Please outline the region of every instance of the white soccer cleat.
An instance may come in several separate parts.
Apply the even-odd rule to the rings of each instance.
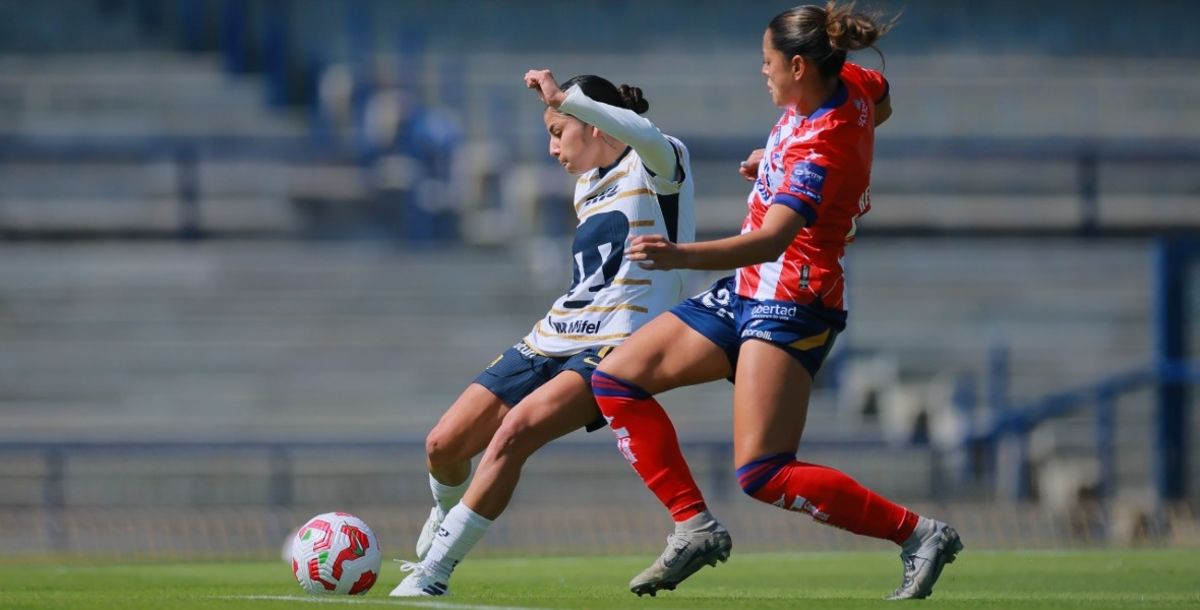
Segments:
[[[953,528],[942,522],[922,517],[912,538],[902,549],[900,556],[903,564],[903,582],[887,599],[892,600],[923,599],[932,595],[934,586],[946,564],[952,563],[960,551],[964,548],[959,535]]]
[[[431,549],[433,541],[440,527],[443,516],[439,508],[436,506],[431,509],[429,517],[424,524],[417,541],[415,549],[418,560],[423,560]]]
[[[722,526],[718,525],[712,531],[698,532],[678,532],[670,534],[667,538],[667,547],[651,566],[634,578],[630,583],[630,590],[640,596],[647,593],[654,597],[659,590],[674,590],[678,584],[705,566],[716,566],[718,561],[723,562],[728,560],[732,547],[732,541],[728,531]]]
[[[449,593],[447,579],[442,579],[419,563],[413,562],[401,562],[401,571],[410,572],[388,595],[394,597],[443,596]]]

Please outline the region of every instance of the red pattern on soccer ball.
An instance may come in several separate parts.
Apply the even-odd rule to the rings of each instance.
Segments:
[[[357,582],[353,585],[349,591],[349,594],[354,595],[358,595],[365,594],[375,583],[378,575],[372,571],[367,571],[362,574]]]
[[[343,524],[341,530],[349,539],[349,543],[347,547],[341,550],[335,558],[332,567],[332,574],[335,579],[340,581],[342,575],[344,562],[356,559],[365,555],[367,549],[370,548],[370,542],[368,537],[365,532],[354,526],[349,524]]]
[[[322,579],[319,570],[319,565],[318,558],[314,557],[309,560],[308,565],[308,575],[311,580],[319,583],[327,590],[332,591],[336,589],[336,583],[331,583]]]
[[[312,548],[315,552],[329,549],[331,545],[333,534],[331,524],[327,521],[319,519],[314,519],[304,526],[301,530],[302,533],[309,529],[317,530],[323,533],[322,538],[313,544]]]

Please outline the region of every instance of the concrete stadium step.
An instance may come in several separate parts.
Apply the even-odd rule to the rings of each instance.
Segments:
[[[183,219],[180,202],[174,197],[145,197],[141,198],[83,199],[0,199],[0,226],[12,231],[38,232],[71,231],[99,232],[108,231],[156,231],[169,234],[180,229]],[[291,204],[284,199],[258,196],[248,197],[216,196],[204,199],[198,219],[198,228],[203,231],[217,232],[232,231],[260,231],[296,235],[303,229],[303,223],[293,214]]]
[[[175,159],[165,155],[161,158],[129,161],[95,159],[87,161],[61,160],[50,162],[27,162],[12,160],[0,164],[0,202],[19,198],[40,199],[70,198],[93,200],[157,197],[178,197],[178,165]],[[297,170],[280,161],[246,159],[242,160],[213,159],[204,159],[196,166],[195,185],[201,198],[237,196],[281,197],[287,193]],[[63,180],[70,175],[71,181]]]
[[[1200,96],[1200,85],[1187,76],[1200,69],[1195,59],[1169,59],[1151,68],[1138,59],[1030,56],[1005,54],[907,55],[888,53],[886,73],[892,86],[894,116],[879,132],[879,138],[938,135],[1111,137],[1200,137],[1200,116],[1186,121],[1188,101]],[[726,53],[678,55],[667,52],[641,57],[631,64],[626,55],[558,55],[555,59],[555,74],[620,74],[620,80],[642,86],[652,107],[648,115],[666,132],[683,136],[765,134],[779,112],[770,105],[761,75],[749,65],[757,56]],[[505,128],[516,134],[537,134],[538,113],[518,111],[529,104],[522,89],[513,85],[528,66],[545,63],[536,55],[490,53],[466,58],[463,70],[465,91],[457,93],[465,101],[469,132],[478,137],[492,136],[497,105],[510,108],[515,122]],[[879,59],[862,53],[855,60],[878,67]],[[1047,106],[1072,109],[1063,115],[1041,112]],[[1152,101],[1135,92],[1152,88],[1157,93]],[[529,152],[542,151],[529,143]],[[446,61],[436,56],[429,62]]]
[[[98,9],[93,2],[81,2],[69,0],[42,0],[38,2],[7,2],[0,5],[0,51],[27,53],[61,53],[126,52],[144,48],[146,43],[134,20],[128,16]]]
[[[0,56],[0,132],[48,135],[209,135],[225,134],[271,136],[305,134],[305,121],[266,108],[261,81],[252,77],[232,77],[221,72],[217,57],[151,52],[113,54]]]

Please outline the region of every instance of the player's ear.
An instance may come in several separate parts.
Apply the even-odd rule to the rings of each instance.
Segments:
[[[804,56],[797,54],[791,58],[791,63],[792,76],[796,83],[800,81],[807,67],[807,62]]]

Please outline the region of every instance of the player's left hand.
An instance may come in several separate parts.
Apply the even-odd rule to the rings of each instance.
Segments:
[[[667,270],[680,268],[684,266],[683,254],[678,245],[661,235],[655,234],[634,237],[625,253],[627,258],[635,262],[644,269],[653,270]]]
[[[527,71],[524,77],[524,81],[527,87],[536,91],[543,103],[554,108],[558,108],[567,95],[560,89],[551,71],[547,69],[532,69]]]
[[[754,181],[757,177],[758,169],[766,149],[755,149],[750,153],[746,160],[741,162],[739,166],[739,172],[746,181]]]

